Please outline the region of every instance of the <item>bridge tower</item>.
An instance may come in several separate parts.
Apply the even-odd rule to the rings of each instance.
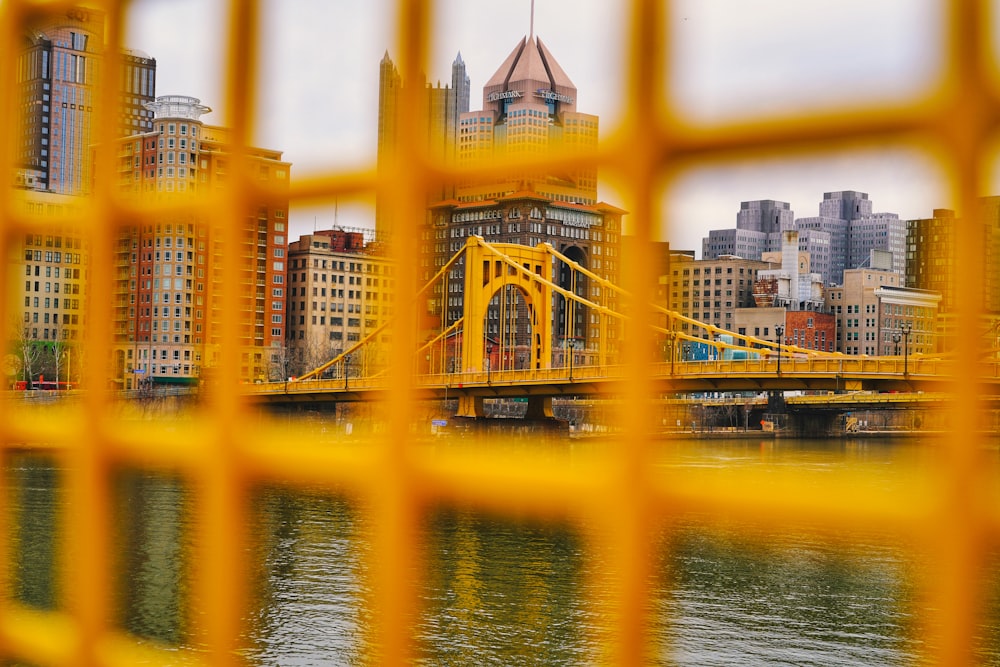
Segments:
[[[552,306],[553,302],[552,279],[553,256],[549,244],[543,244],[533,247],[517,244],[484,244],[480,237],[469,237],[465,250],[464,320],[463,329],[462,362],[464,369],[480,369],[486,356],[487,333],[485,322],[490,301],[497,293],[510,287],[516,288],[527,306],[529,335],[527,367],[533,371],[551,368]],[[458,415],[472,417],[483,416],[482,403],[484,397],[469,397],[460,401]],[[535,413],[540,417],[551,416],[551,405],[529,406],[529,413]]]

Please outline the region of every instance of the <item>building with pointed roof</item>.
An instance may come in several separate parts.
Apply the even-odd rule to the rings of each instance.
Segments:
[[[577,112],[576,107],[577,89],[539,37],[522,39],[484,86],[482,110],[462,114],[459,122],[458,149],[459,165],[485,164],[498,157],[515,158],[543,154],[554,149],[584,154],[596,152],[598,137],[598,116]],[[474,201],[498,192],[533,191],[557,201],[588,205],[597,204],[597,170],[593,167],[583,167],[558,173],[514,169],[499,182],[495,179],[486,182],[469,179],[460,182],[456,189],[456,198],[461,201]]]
[[[470,168],[449,187],[447,195],[429,203],[427,225],[422,235],[420,277],[429,281],[464,244],[466,236],[479,235],[491,242],[530,245],[547,244],[603,279],[618,283],[623,210],[597,200],[597,168],[585,158],[559,170],[517,165],[518,158],[532,159],[554,153],[592,157],[598,146],[598,116],[577,112],[577,88],[541,40],[531,35],[520,40],[483,88],[482,109],[459,114],[454,140],[456,165]],[[553,305],[553,350],[560,356],[564,346],[574,345],[581,364],[593,360],[599,347],[614,354],[619,333],[612,327],[602,333],[598,318],[582,307],[573,307],[560,295]],[[525,303],[514,293],[495,296],[487,315],[486,336],[515,350],[502,356],[516,367],[520,358],[515,349],[527,342],[529,333],[523,328],[528,320]],[[428,314],[449,326],[464,315],[464,268],[458,264],[435,289],[428,303]],[[557,268],[556,277],[562,287],[613,309],[617,297],[586,278],[574,278],[567,267]],[[491,166],[502,160],[513,166],[486,177],[476,174],[475,166]]]
[[[398,143],[399,120],[403,114],[417,114],[422,117],[420,125],[427,128],[427,143],[430,157],[449,164],[455,160],[458,118],[469,109],[471,84],[460,52],[452,64],[451,83],[443,86],[439,80],[434,86],[424,80],[419,83],[422,89],[421,103],[418,109],[405,109],[400,106],[401,92],[405,83],[387,51],[380,62],[377,162],[380,169],[384,168]],[[388,218],[380,196],[376,200],[376,229],[379,236],[389,238],[393,224]],[[454,196],[453,186],[443,183],[437,190],[427,193],[428,203]]]

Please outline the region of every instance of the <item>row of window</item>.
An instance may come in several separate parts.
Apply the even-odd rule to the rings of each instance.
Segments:
[[[81,264],[81,254],[75,253],[56,251],[25,250],[24,259],[27,261],[54,263],[77,264]]]
[[[23,319],[25,323],[33,323],[56,324],[60,324],[60,318],[58,313],[42,312],[23,312]],[[76,314],[62,313],[62,325],[79,325],[79,316]]]
[[[60,339],[67,340],[76,340],[79,336],[79,329],[70,329],[44,328],[42,331],[42,340],[56,340]],[[24,336],[33,340],[39,340],[39,328],[35,327],[30,328],[24,327]]]

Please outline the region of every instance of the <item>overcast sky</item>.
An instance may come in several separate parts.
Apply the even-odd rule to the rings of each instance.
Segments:
[[[686,118],[708,124],[736,117],[782,115],[795,111],[904,99],[924,91],[937,76],[939,9],[928,0],[678,0],[671,15],[672,90]],[[264,65],[257,144],[283,151],[295,175],[328,168],[371,164],[375,157],[379,61],[386,51],[398,61],[390,0],[270,0],[266,7],[260,57]],[[733,228],[741,200],[774,199],[790,202],[797,217],[815,216],[824,192],[847,189],[868,192],[877,211],[897,212],[903,218],[929,217],[933,208],[951,206],[933,161],[917,150],[888,144],[858,152],[845,151],[802,159],[776,159],[697,168],[685,172],[662,200],[670,227],[662,235],[676,247],[698,249],[710,229]],[[225,125],[227,112],[222,106],[223,3],[216,0],[141,0],[133,4],[126,44],[158,59],[157,94],[193,95],[216,110],[203,120]],[[578,88],[577,110],[600,115],[601,134],[606,137],[621,120],[624,3],[607,0],[535,0],[534,29]],[[429,81],[450,82],[450,64],[460,51],[472,82],[472,109],[482,108],[482,86],[529,29],[531,0],[448,0],[438,3],[435,46],[427,69]],[[293,235],[333,225],[333,211],[292,209]],[[349,226],[372,226],[372,210],[340,203],[337,223]],[[601,198],[628,209],[615,192],[604,187]]]

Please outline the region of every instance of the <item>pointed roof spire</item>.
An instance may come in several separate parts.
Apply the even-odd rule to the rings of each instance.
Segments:
[[[531,0],[530,7],[530,15],[529,34],[529,38],[528,36],[529,42],[533,37],[533,29],[534,21],[535,5],[534,0]]]

